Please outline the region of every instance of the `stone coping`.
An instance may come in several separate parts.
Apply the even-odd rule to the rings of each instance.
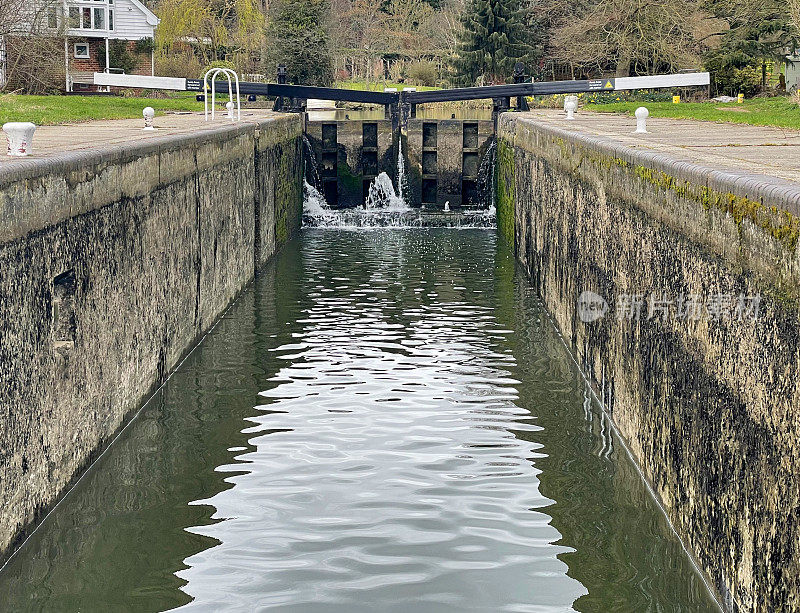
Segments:
[[[719,169],[695,162],[685,157],[634,147],[616,140],[609,136],[598,136],[556,126],[549,121],[517,114],[508,114],[501,117],[503,122],[512,121],[517,125],[509,131],[515,134],[515,140],[519,145],[519,128],[527,128],[555,139],[561,139],[578,144],[598,153],[664,173],[676,178],[723,193],[729,193],[781,209],[800,217],[800,183],[764,174],[726,169]]]

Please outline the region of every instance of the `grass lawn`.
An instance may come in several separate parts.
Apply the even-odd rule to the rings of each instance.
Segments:
[[[132,98],[101,96],[34,96],[9,94],[0,96],[0,124],[11,121],[29,121],[39,125],[47,125],[103,119],[141,118],[144,107],[151,105],[159,115],[165,111],[203,111],[203,104],[195,100],[194,94],[165,99],[147,98]]]
[[[741,104],[708,102],[698,103],[644,102],[620,102],[597,104],[587,104],[585,108],[590,111],[633,114],[637,107],[646,106],[650,112],[650,117],[689,119],[719,122],[741,123],[745,124],[800,129],[800,106],[790,97],[781,97],[748,99]]]

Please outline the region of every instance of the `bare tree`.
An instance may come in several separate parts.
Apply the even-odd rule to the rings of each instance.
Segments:
[[[800,0],[789,0],[789,9],[791,17],[796,29],[800,32]]]
[[[703,45],[698,34],[701,23],[708,18],[702,13],[696,0],[600,0],[579,14],[570,16],[554,33],[551,40],[552,54],[554,59],[585,68],[591,67],[600,73],[607,67],[613,67],[617,76],[627,76],[632,70],[639,73],[658,71],[670,71],[699,65]]]
[[[0,91],[17,90],[26,93],[38,93],[58,89],[63,81],[64,70],[63,61],[63,22],[58,13],[61,3],[56,0],[0,0]]]

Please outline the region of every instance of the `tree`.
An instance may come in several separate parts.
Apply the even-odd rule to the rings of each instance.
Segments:
[[[453,63],[455,74],[454,81],[470,86],[482,78],[491,82],[504,82],[511,76],[516,62],[521,61],[530,63],[538,54],[534,45],[536,32],[525,30],[530,13],[521,7],[518,0],[470,0],[462,19],[463,30]]]
[[[273,69],[282,64],[286,66],[290,83],[307,85],[328,86],[333,82],[333,69],[329,38],[329,7],[328,0],[276,0],[271,8],[271,17],[268,29],[268,37],[271,43],[270,60]]]
[[[62,4],[53,0],[41,0],[35,3],[28,0],[0,0],[0,91],[11,90],[32,94],[54,92],[64,87],[64,48],[62,22],[58,19]]]
[[[239,56],[235,62],[238,68],[250,70],[249,61],[240,61],[244,58],[248,59],[264,46],[266,17],[263,11],[261,0],[161,0],[157,13],[161,21],[156,31],[156,42],[161,55],[170,54],[174,45],[184,46],[189,45],[196,49],[203,59],[205,64],[224,59],[228,56]]]
[[[771,60],[782,61],[798,46],[798,31],[792,22],[790,9],[797,8],[797,0],[775,0],[705,0],[704,7],[724,26],[719,29],[720,44],[706,55],[705,66],[714,72],[718,89],[724,89],[729,79],[735,79],[738,72],[747,69],[759,68],[761,73],[761,89],[766,86],[767,62]]]
[[[700,10],[696,0],[599,0],[576,15],[566,18],[561,26],[554,31],[550,43],[554,59],[600,73],[611,67],[617,76],[628,76],[631,72],[642,74],[677,71],[681,69],[699,67],[701,53],[704,48],[697,34],[698,28],[706,17]]]

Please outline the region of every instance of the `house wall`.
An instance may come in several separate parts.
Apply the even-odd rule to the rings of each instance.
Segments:
[[[115,15],[114,19],[115,23],[114,37],[119,38],[124,38],[130,40],[139,40],[143,38],[152,38],[154,35],[154,27],[148,24],[146,19],[139,8],[134,5],[130,0],[116,0],[115,5]]]

